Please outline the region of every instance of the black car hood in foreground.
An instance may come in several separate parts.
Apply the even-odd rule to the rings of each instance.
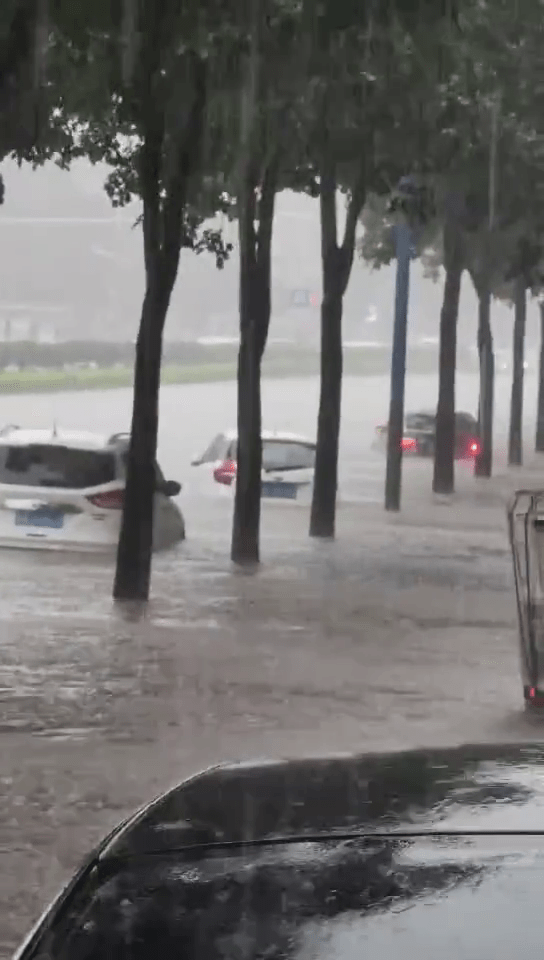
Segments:
[[[54,960],[98,960],[107,956],[135,960],[160,956],[162,960],[223,960],[239,958],[292,958],[297,960],[400,956],[407,960],[501,960],[541,950],[541,922],[544,899],[544,746],[467,746],[453,750],[218,767],[186,781],[131,820],[103,845],[38,933],[19,956],[47,956]]]

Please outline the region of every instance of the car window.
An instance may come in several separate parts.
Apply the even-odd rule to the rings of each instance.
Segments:
[[[4,484],[71,489],[82,489],[100,486],[116,480],[115,457],[112,452],[76,449],[62,446],[37,444],[26,446],[0,446],[0,482]]]
[[[291,470],[313,468],[315,460],[315,449],[313,445],[298,442],[288,441],[274,441],[263,442],[263,470]]]
[[[420,430],[430,429],[434,428],[435,419],[434,416],[427,414],[408,414],[405,423],[407,429]]]
[[[199,464],[212,463],[226,458],[229,443],[224,434],[219,434],[214,439],[199,459]]]

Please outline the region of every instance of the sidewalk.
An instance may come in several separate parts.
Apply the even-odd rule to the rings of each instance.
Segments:
[[[439,527],[451,528],[464,533],[475,530],[506,531],[506,512],[508,503],[517,489],[544,489],[544,455],[533,454],[522,467],[499,468],[491,478],[475,478],[471,467],[464,464],[456,464],[455,491],[449,498],[432,494],[430,476],[427,484],[413,484],[409,476],[405,476],[401,507],[399,515],[389,515],[370,507],[366,509],[367,521],[405,526],[434,528]],[[356,509],[365,513],[364,505]]]

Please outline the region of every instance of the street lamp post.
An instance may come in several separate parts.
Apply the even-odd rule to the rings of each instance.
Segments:
[[[400,511],[402,464],[402,441],[404,429],[404,407],[407,329],[410,265],[413,252],[413,233],[407,208],[416,188],[412,178],[406,177],[400,181],[398,190],[400,198],[403,202],[403,212],[399,221],[394,227],[397,268],[396,273],[395,306],[391,367],[390,399],[385,490],[385,509],[389,511]]]

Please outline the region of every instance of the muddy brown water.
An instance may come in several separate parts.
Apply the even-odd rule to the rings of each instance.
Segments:
[[[16,552],[0,554],[0,784],[0,954],[6,956],[92,844],[121,817],[179,779],[212,762],[256,757],[391,748],[474,739],[541,737],[521,716],[515,617],[510,566],[501,510],[485,530],[465,520],[459,532],[435,521],[434,526],[410,526],[410,496],[430,484],[430,464],[406,468],[404,524],[384,523],[380,508],[384,463],[368,452],[373,429],[387,405],[386,381],[347,381],[344,397],[343,468],[355,502],[340,509],[336,544],[314,544],[307,539],[308,509],[267,504],[263,514],[263,565],[257,575],[233,571],[229,563],[230,501],[201,498],[191,490],[189,460],[220,429],[234,422],[234,385],[170,388],[163,392],[160,454],[166,473],[188,485],[180,501],[187,515],[189,541],[155,561],[152,599],[147,610],[114,607],[111,599],[112,561]],[[125,428],[130,408],[130,392],[34,398],[0,398],[0,421],[46,427],[56,418],[59,426],[115,431]],[[316,382],[265,384],[265,416],[272,427],[311,433],[317,398]],[[466,407],[474,384],[466,382]]]

